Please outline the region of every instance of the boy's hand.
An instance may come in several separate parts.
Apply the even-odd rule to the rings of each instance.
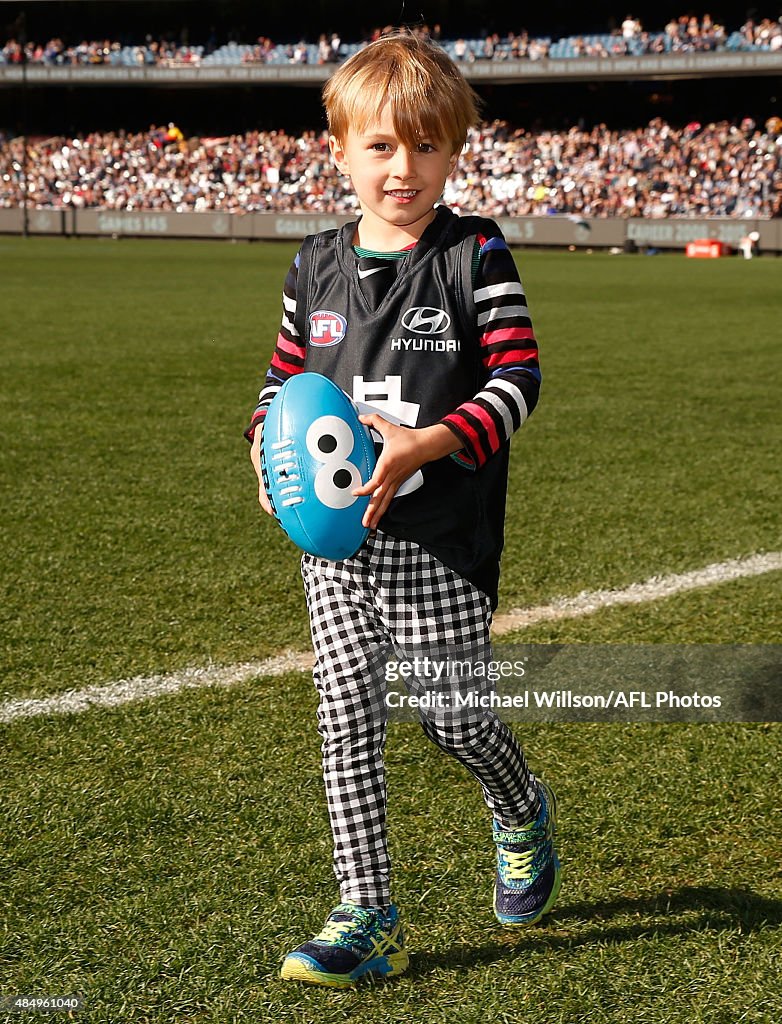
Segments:
[[[261,507],[266,513],[272,516],[274,515],[272,508],[264,488],[260,463],[260,453],[262,430],[262,424],[259,424],[255,430],[250,452],[250,458],[258,480],[258,500]]]
[[[462,444],[454,433],[444,424],[437,424],[424,428],[410,428],[397,426],[384,419],[377,413],[360,416],[361,422],[379,432],[385,441],[372,476],[366,484],[352,492],[356,496],[372,495],[362,521],[364,526],[375,529],[401,484],[424,464],[459,450]]]

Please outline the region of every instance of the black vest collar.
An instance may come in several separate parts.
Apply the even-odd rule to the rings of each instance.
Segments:
[[[435,212],[435,217],[424,231],[414,247],[401,263],[394,280],[385,296],[375,310],[370,308],[360,284],[358,273],[358,259],[353,248],[353,240],[358,222],[354,221],[344,225],[339,229],[336,239],[336,255],[338,264],[341,270],[348,278],[369,313],[375,312],[384,306],[389,297],[401,287],[405,281],[438,252],[445,248],[446,236],[455,229],[459,219],[451,210],[444,206],[438,206]]]
[[[435,211],[435,217],[425,230],[405,261],[410,266],[418,263],[435,248],[441,237],[451,230],[458,219],[452,211],[444,206],[438,206]],[[339,230],[337,238],[337,257],[344,264],[348,261],[355,263],[355,254],[353,250],[353,241],[358,221],[352,221],[342,226]]]

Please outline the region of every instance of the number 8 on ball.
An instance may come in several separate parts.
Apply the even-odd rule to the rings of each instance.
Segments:
[[[261,445],[261,464],[264,486],[278,522],[291,540],[308,553],[334,561],[354,556],[370,532],[361,522],[369,502],[369,496],[357,497],[351,492],[370,479],[375,467],[375,451],[369,430],[359,421],[357,409],[350,398],[328,378],[314,372],[304,372],[287,379],[270,404],[264,423]]]

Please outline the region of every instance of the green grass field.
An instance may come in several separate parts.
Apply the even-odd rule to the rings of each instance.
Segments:
[[[530,1021],[536,1024],[725,1024],[779,1021],[782,889],[778,845],[780,734],[778,725],[514,724],[532,763],[556,787],[561,806],[562,896],[548,923],[522,936],[496,928],[491,914],[492,850],[480,791],[410,723],[395,723],[389,737],[389,817],[396,897],[408,922],[411,971],[393,983],[346,994],[294,986],[276,978],[283,953],[318,929],[335,899],[311,680],[297,673],[219,690],[198,690],[106,711],[14,721],[2,728],[0,995],[84,994],[83,1022],[148,1024],[298,1021]],[[0,699],[50,695],[126,677],[262,658],[285,648],[307,650],[308,634],[295,549],[257,507],[243,430],[276,336],[281,283],[294,247],[168,242],[0,238],[3,317],[0,463],[3,483],[2,676]],[[780,548],[779,262],[525,252],[518,256],[541,346],[545,382],[540,406],[514,442],[501,610]],[[536,642],[777,643],[780,635],[782,573],[776,572],[658,601],[524,630],[516,638]]]

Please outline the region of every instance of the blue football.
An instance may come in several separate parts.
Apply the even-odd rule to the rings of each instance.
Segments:
[[[328,378],[314,372],[304,372],[287,379],[271,403],[264,421],[261,445],[261,463],[264,486],[278,522],[290,539],[302,549],[316,556],[335,561],[354,556],[370,532],[361,522],[370,497],[355,497],[351,491],[367,482],[374,471],[376,456],[369,430],[359,421],[357,409],[350,398]]]

